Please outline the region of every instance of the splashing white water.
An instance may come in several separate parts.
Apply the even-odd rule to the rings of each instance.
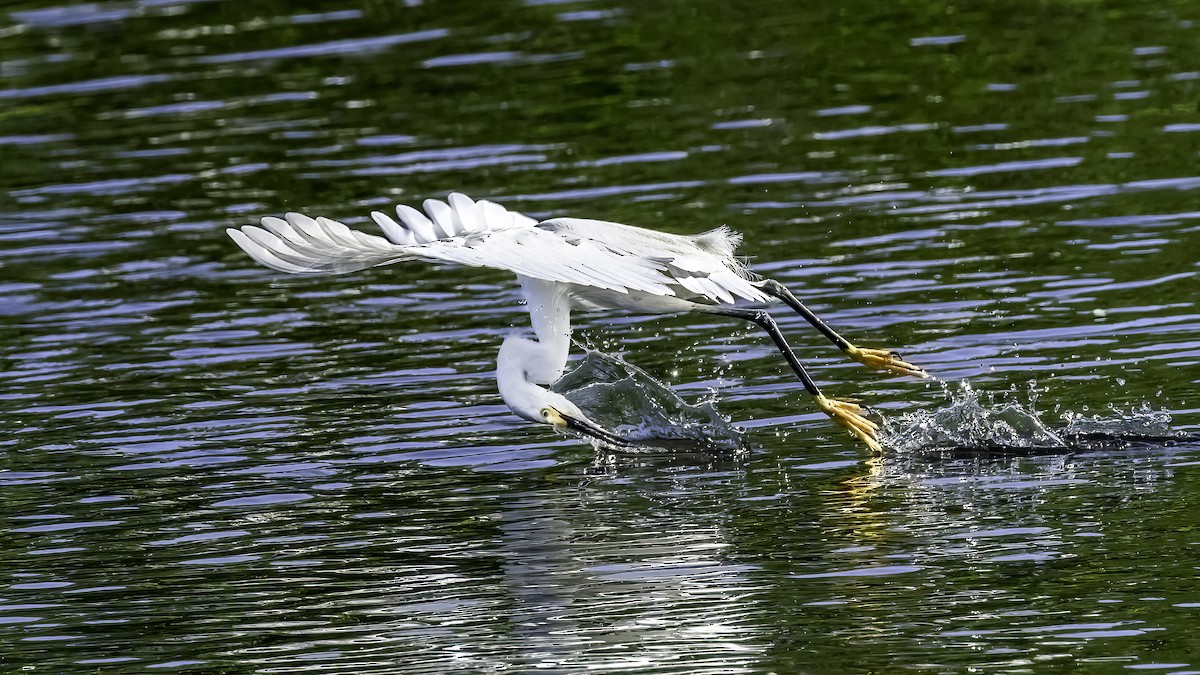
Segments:
[[[885,420],[881,433],[881,441],[890,450],[900,452],[934,448],[950,448],[971,450],[1070,449],[1088,446],[1087,440],[1101,437],[1111,440],[1133,440],[1171,437],[1170,415],[1163,411],[1152,410],[1148,402],[1126,412],[1111,406],[1107,416],[1089,415],[1068,411],[1060,415],[1061,422],[1048,423],[1037,407],[1037,382],[1031,382],[1024,401],[1001,400],[1004,396],[977,393],[965,379],[955,387],[942,382],[944,392],[950,399],[947,405],[931,411],[921,410]]]
[[[647,449],[682,448],[720,450],[738,450],[743,448],[743,433],[716,410],[714,397],[693,405],[683,400],[668,386],[660,382],[644,371],[620,359],[589,349],[576,368],[554,383],[551,388],[581,407],[597,424]]]

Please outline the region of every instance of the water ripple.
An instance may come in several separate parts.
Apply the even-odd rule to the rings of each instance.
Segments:
[[[17,9],[0,21],[3,116],[0,216],[0,413],[4,663],[40,671],[423,672],[498,670],[697,672],[964,670],[1186,668],[1197,607],[1194,555],[1197,408],[1196,195],[1194,7],[1179,0],[1147,8],[1120,0],[1085,28],[1062,8],[1006,17],[1002,35],[991,9],[914,18],[872,7],[837,17],[850,42],[813,5],[768,2],[750,12],[528,0],[507,8],[329,1],[313,11],[187,0],[116,1]],[[887,420],[894,442],[880,457],[866,453],[820,412],[759,329],[719,317],[576,313],[576,339],[639,367],[642,389],[610,388],[605,420],[619,428],[636,400],[657,434],[688,426],[651,404],[704,413],[698,438],[740,439],[734,452],[685,443],[645,453],[612,453],[513,417],[494,389],[495,350],[529,321],[512,277],[487,270],[398,265],[335,278],[285,278],[253,265],[229,243],[223,228],[291,210],[327,214],[374,231],[368,214],[456,190],[504,202],[538,217],[587,216],[689,234],[726,224],[742,232],[753,269],[787,283],[807,305],[858,345],[895,348],[944,379],[971,378],[974,428],[946,420],[965,400],[951,389],[864,370],[781,306],[771,311],[816,383],[830,396],[858,398]],[[1008,429],[1026,443],[1018,449],[933,441],[995,439]]]
[[[383,51],[399,45],[440,39],[450,36],[450,31],[446,29],[432,29],[421,31],[368,38],[355,38],[289,47],[209,55],[198,57],[194,60],[201,64],[227,64],[251,61],[356,54],[368,54],[375,51]]]

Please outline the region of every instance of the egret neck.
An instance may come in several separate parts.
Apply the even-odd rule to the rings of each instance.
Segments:
[[[562,284],[520,276],[519,281],[530,312],[532,326],[538,340],[536,344],[543,352],[537,357],[529,359],[526,364],[527,379],[531,382],[548,385],[558,380],[563,374],[569,356],[571,333],[571,301],[568,287]]]
[[[619,447],[632,447],[632,443],[626,439],[607,431],[589,419],[580,408],[563,396],[531,381],[530,372],[546,368],[544,361],[552,349],[538,342],[511,335],[503,342],[497,361],[497,381],[499,392],[506,405],[519,416],[533,422],[548,424],[558,429],[571,429],[592,437],[607,444]]]
[[[497,383],[502,399],[516,414],[530,421],[546,423],[543,412],[548,405],[551,394],[545,387],[561,377],[568,359],[571,333],[570,318],[570,300],[566,286],[521,276],[519,280],[527,303],[537,341],[514,336],[505,339],[497,357]],[[567,409],[559,412],[566,414],[579,411]]]

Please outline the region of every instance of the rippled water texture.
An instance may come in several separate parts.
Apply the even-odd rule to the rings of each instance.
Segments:
[[[745,2],[236,2],[217,0],[58,0],[0,7],[0,453],[0,662],[5,672],[369,673],[528,670],[551,672],[1200,672],[1200,447],[1199,443],[1200,9],[1193,0],[1012,3]],[[818,413],[763,334],[714,317],[579,316],[578,340],[642,370],[640,419],[598,399],[609,424],[659,432],[684,413],[738,441],[734,450],[611,454],[516,419],[500,402],[491,376],[500,340],[529,324],[513,279],[496,272],[403,265],[337,278],[290,278],[253,265],[223,229],[296,209],[374,231],[368,212],[458,190],[539,216],[578,215],[691,233],[725,223],[741,231],[754,269],[784,282],[843,334],[866,346],[893,346],[952,386],[884,376],[846,361],[790,311],[775,315],[828,395],[858,398],[888,418],[894,447],[875,459]],[[1048,446],[1022,453],[942,451],[956,443],[904,434],[955,430],[945,416],[975,405],[967,424],[1016,409],[1059,436],[1066,424],[1137,422],[1155,442]]]

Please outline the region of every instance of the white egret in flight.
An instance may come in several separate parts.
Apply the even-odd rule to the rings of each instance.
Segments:
[[[501,269],[516,273],[526,299],[537,341],[511,336],[504,341],[498,355],[497,381],[502,400],[521,418],[562,428],[571,428],[613,445],[629,445],[628,441],[601,428],[563,396],[545,388],[563,374],[569,354],[572,309],[622,309],[651,313],[700,312],[751,321],[766,331],[820,409],[872,449],[878,451],[877,426],[857,403],[825,397],[792,351],[773,318],[762,308],[736,306],[739,301],[760,305],[778,298],[799,314],[845,354],[871,368],[925,378],[925,371],[887,350],[859,348],[842,337],[809,310],[782,283],[753,276],[733,255],[741,237],[725,227],[687,237],[609,222],[572,218],[554,218],[540,222],[489,201],[476,201],[454,192],[446,202],[430,199],[423,202],[425,213],[404,205],[396,206],[397,220],[377,211],[371,214],[386,237],[355,231],[333,220],[290,213],[283,218],[263,217],[260,224],[227,229],[234,241],[257,262],[280,271],[297,274],[340,274],[380,265],[419,260]]]

